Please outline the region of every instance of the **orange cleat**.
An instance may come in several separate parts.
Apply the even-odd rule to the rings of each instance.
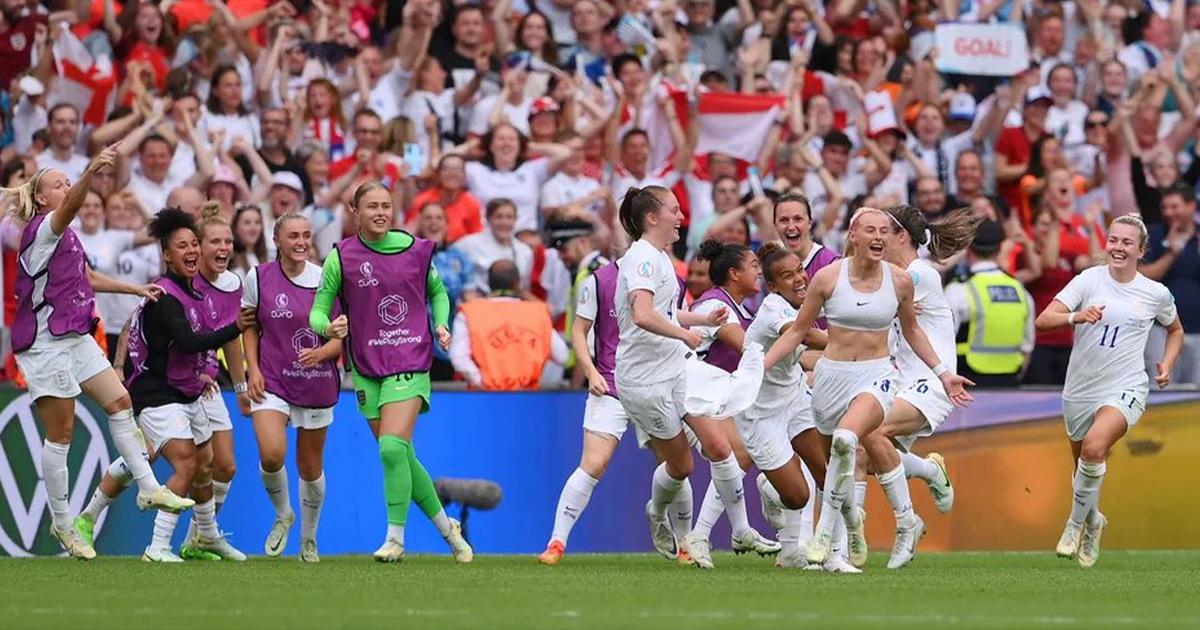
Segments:
[[[679,563],[684,565],[688,565],[692,564],[692,561],[690,555],[686,549],[681,548],[678,553],[677,559]]]
[[[538,562],[545,565],[556,565],[565,553],[565,547],[563,543],[557,540],[552,540],[548,545],[545,551],[538,556]]]

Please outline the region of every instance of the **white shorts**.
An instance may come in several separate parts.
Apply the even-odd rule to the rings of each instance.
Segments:
[[[1100,408],[1107,406],[1120,411],[1124,417],[1127,425],[1127,430],[1131,430],[1139,421],[1145,410],[1146,389],[1128,389],[1099,400],[1081,401],[1073,401],[1063,400],[1063,415],[1069,439],[1073,442],[1081,442],[1089,431]]]
[[[754,406],[746,412],[735,417],[735,423],[751,458],[760,470],[774,470],[786,465],[795,454],[790,440],[804,431],[814,427],[812,417],[810,395],[805,391],[797,394],[780,412],[764,415],[756,413]]]
[[[673,379],[653,384],[639,386],[618,384],[620,401],[630,420],[640,427],[651,437],[663,440],[672,439],[683,430],[683,417],[685,413],[686,378],[682,372]]]
[[[815,426],[822,435],[833,435],[852,401],[861,394],[869,394],[878,401],[885,417],[890,410],[895,394],[897,373],[889,357],[868,361],[857,361],[851,362],[831,360],[823,357],[816,363],[812,405]]]
[[[174,439],[190,439],[198,445],[211,440],[212,433],[207,416],[200,401],[187,404],[173,403],[155,407],[148,407],[142,410],[138,417],[139,424],[152,449],[157,452],[168,441]]]
[[[298,429],[317,430],[330,426],[333,420],[333,408],[307,408],[291,405],[281,398],[268,391],[264,393],[265,400],[261,403],[250,402],[251,414],[260,411],[275,411],[287,417],[289,425]]]
[[[219,393],[214,393],[211,398],[202,395],[199,401],[204,412],[208,419],[211,432],[233,431],[233,427],[230,413],[224,402],[223,396]]]
[[[585,430],[595,433],[610,436],[619,442],[623,436],[629,424],[629,418],[619,399],[607,395],[597,396],[589,393],[585,406],[583,426]]]
[[[82,392],[80,385],[112,366],[92,337],[80,335],[56,338],[15,355],[16,363],[26,380],[31,399],[36,400],[43,397],[70,399],[79,396]]]
[[[954,406],[948,397],[939,378],[921,379],[910,384],[899,392],[895,397],[902,399],[911,404],[922,413],[926,421],[925,426],[916,432],[905,436],[896,436],[895,439],[906,451],[910,450],[916,439],[931,435],[946,421],[953,410]]]

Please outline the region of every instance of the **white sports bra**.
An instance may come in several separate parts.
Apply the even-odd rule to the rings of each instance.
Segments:
[[[890,267],[887,263],[882,263],[882,279],[880,288],[872,293],[862,293],[852,287],[848,274],[851,258],[841,260],[838,279],[830,297],[824,305],[824,313],[829,325],[847,329],[869,331],[881,331],[888,330],[897,313],[899,303],[893,283]]]

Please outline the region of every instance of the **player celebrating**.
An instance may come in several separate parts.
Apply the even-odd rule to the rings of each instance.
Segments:
[[[449,302],[444,285],[431,263],[434,243],[391,228],[394,210],[390,192],[379,182],[367,182],[356,188],[350,205],[357,221],[358,233],[339,242],[324,262],[322,279],[308,322],[317,335],[345,341],[360,409],[378,438],[383,469],[388,525],[385,542],[373,555],[380,562],[400,562],[404,556],[404,528],[410,503],[415,501],[449,544],[456,562],[470,562],[474,554],[462,535],[459,523],[445,514],[428,472],[416,457],[412,441],[417,416],[429,409],[433,338],[429,323],[432,312],[438,341],[446,349],[449,345]],[[345,312],[330,321],[335,300],[339,300]]]
[[[294,516],[289,497],[287,473],[284,464],[287,447],[286,427],[290,424],[297,429],[297,465],[299,469],[301,504],[301,561],[319,562],[316,533],[325,493],[323,454],[327,430],[333,419],[333,407],[337,402],[340,380],[336,362],[343,346],[340,340],[319,341],[304,315],[310,312],[321,280],[322,269],[308,260],[312,237],[310,221],[302,215],[290,212],[277,220],[273,230],[279,260],[260,265],[248,273],[241,307],[257,310],[258,327],[244,332],[251,411],[259,449],[260,467],[264,486],[275,510],[275,520],[265,542],[265,554],[274,558],[282,554]]]
[[[815,275],[793,325],[781,335],[768,354],[765,363],[769,369],[796,349],[823,308],[828,322],[829,340],[822,357],[816,364],[813,391],[814,422],[831,447],[821,513],[815,533],[806,550],[810,563],[823,564],[831,552],[835,515],[840,514],[847,528],[850,560],[856,567],[865,564],[867,549],[863,529],[864,512],[846,499],[852,488],[856,454],[860,440],[879,427],[889,410],[896,390],[896,376],[888,351],[888,333],[893,319],[899,316],[903,335],[942,382],[952,401],[962,405],[972,399],[962,387],[970,382],[943,365],[916,320],[912,302],[914,289],[907,273],[882,259],[894,224],[891,216],[877,208],[861,207],[850,220],[849,239],[856,253],[824,268]]]
[[[152,300],[163,292],[153,285],[132,286],[98,274],[87,265],[85,253],[78,236],[69,227],[87,196],[94,173],[113,164],[118,151],[108,147],[93,160],[73,187],[64,173],[53,169],[40,169],[23,185],[14,189],[0,189],[4,197],[16,197],[7,213],[25,224],[20,243],[16,290],[18,304],[11,339],[17,365],[25,377],[34,403],[45,430],[41,464],[51,516],[51,533],[71,556],[87,560],[96,557],[90,541],[74,530],[67,499],[69,477],[67,461],[75,415],[75,397],[84,392],[108,413],[110,436],[127,464],[128,475],[139,484],[137,503],[142,510],[153,507],[177,512],[193,505],[193,501],[176,495],[155,480],[134,421],[130,396],[92,336],[95,325],[94,291],[133,294]]]
[[[1106,246],[1107,264],[1087,269],[1071,280],[1034,322],[1039,331],[1075,326],[1075,336],[1062,395],[1064,420],[1076,464],[1073,507],[1055,551],[1062,557],[1077,557],[1080,566],[1089,567],[1096,563],[1100,550],[1100,538],[1107,521],[1099,509],[1099,493],[1106,471],[1108,451],[1141,419],[1149,389],[1148,377],[1143,368],[1143,355],[1151,327],[1156,323],[1168,328],[1163,361],[1157,365],[1156,383],[1161,389],[1170,383],[1170,374],[1182,346],[1184,334],[1172,295],[1165,286],[1140,274],[1136,262],[1145,254],[1147,231],[1143,221],[1133,214],[1116,218],[1110,226]]]
[[[689,407],[711,409],[729,416],[749,406],[758,387],[747,380],[761,381],[761,356],[747,350],[735,377],[723,381],[700,379],[689,384],[689,373],[705,374],[693,364],[715,369],[693,360],[692,350],[700,344],[700,336],[682,326],[693,325],[721,326],[728,313],[718,309],[703,317],[684,311],[676,313],[679,285],[666,249],[679,238],[678,229],[682,220],[678,201],[670,190],[656,185],[628,190],[619,212],[622,226],[634,241],[623,259],[618,277],[616,309],[619,332],[615,374],[622,404],[631,419],[648,433],[664,461],[654,472],[651,498],[645,506],[656,551],[671,559],[681,551],[666,512],[691,473],[693,462],[689,444],[682,429],[685,421],[698,437],[703,455],[711,462],[714,482],[733,528],[735,540],[751,541],[756,535],[748,524],[743,497],[742,471],[718,422],[689,412]],[[701,399],[706,405],[694,404]]]

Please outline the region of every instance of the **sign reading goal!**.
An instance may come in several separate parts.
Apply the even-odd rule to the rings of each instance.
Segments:
[[[1029,69],[1028,44],[1024,30],[1018,25],[1005,23],[991,24],[973,24],[948,23],[937,25],[935,33],[935,46],[937,50],[936,65],[938,71],[943,73],[1010,77]]]

